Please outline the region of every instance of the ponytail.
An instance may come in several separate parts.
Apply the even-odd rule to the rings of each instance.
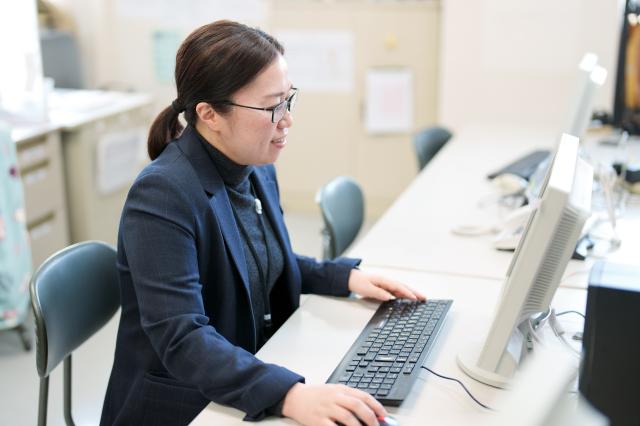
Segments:
[[[151,126],[148,137],[147,148],[148,154],[151,160],[153,160],[158,157],[167,146],[169,142],[177,138],[183,130],[183,127],[178,118],[179,113],[173,105],[164,109],[156,118]]]

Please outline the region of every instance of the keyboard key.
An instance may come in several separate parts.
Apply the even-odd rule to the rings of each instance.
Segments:
[[[386,362],[394,362],[396,359],[396,357],[392,355],[378,355],[375,359],[377,360],[375,361]]]
[[[348,382],[351,377],[351,374],[346,374],[342,376],[341,376],[339,380],[341,382]]]

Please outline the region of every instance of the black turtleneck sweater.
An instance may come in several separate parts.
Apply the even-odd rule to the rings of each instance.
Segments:
[[[265,326],[264,315],[267,309],[265,305],[265,291],[269,295],[275,283],[282,273],[284,265],[284,255],[265,211],[263,211],[264,232],[257,213],[254,193],[251,182],[252,178],[253,166],[238,165],[209,143],[204,138],[200,137],[201,141],[205,146],[215,166],[224,182],[236,219],[240,221],[238,225],[248,270],[251,302],[256,330],[256,342],[259,350],[270,336],[265,333]],[[264,276],[268,275],[266,284],[262,281],[257,262],[259,262]],[[257,260],[250,247],[251,243],[257,255]]]

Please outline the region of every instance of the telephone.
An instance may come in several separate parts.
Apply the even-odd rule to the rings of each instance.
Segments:
[[[511,251],[515,250],[521,238],[528,221],[530,215],[537,207],[537,203],[531,203],[518,208],[508,214],[502,222],[499,227],[501,230],[493,240],[493,247],[498,250]]]

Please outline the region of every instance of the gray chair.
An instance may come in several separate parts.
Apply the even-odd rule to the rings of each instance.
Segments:
[[[363,223],[364,217],[364,200],[363,193],[359,185],[349,177],[340,176],[335,178],[321,188],[317,195],[316,200],[320,207],[324,223],[323,236],[323,259],[332,259],[339,256],[346,250],[356,237]]]
[[[422,170],[432,159],[443,146],[449,141],[452,136],[452,132],[442,127],[434,126],[422,130],[415,135],[413,141],[414,149],[415,149],[418,161],[419,170]]]
[[[49,374],[64,360],[64,416],[67,425],[74,425],[71,413],[71,353],[107,323],[118,309],[120,304],[120,296],[116,262],[116,252],[112,247],[102,242],[90,241],[70,246],[49,257],[39,268],[32,278],[30,285],[31,301],[36,323],[36,365],[40,380],[38,425],[45,425],[47,417]]]

